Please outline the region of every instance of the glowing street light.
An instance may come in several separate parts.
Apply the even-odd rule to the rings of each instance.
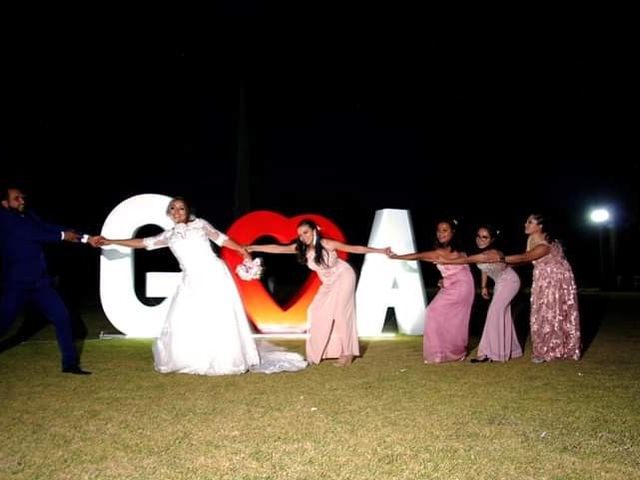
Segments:
[[[611,216],[609,212],[606,208],[594,208],[590,213],[589,217],[591,221],[596,224],[602,224],[607,222],[610,220]]]

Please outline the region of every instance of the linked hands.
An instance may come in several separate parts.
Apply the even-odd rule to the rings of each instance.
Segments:
[[[242,256],[245,260],[251,261],[252,257],[250,253],[250,246],[244,245],[240,245],[241,249],[238,251]]]
[[[98,247],[99,236],[93,236],[82,234],[72,230],[68,230],[63,232],[63,238],[65,241],[74,242],[88,243],[93,247]]]
[[[106,246],[111,244],[110,240],[101,235],[94,237],[96,238],[95,245],[91,244],[96,247],[101,247]]]
[[[92,247],[97,248],[99,247],[98,242],[101,237],[97,236],[89,236],[87,240],[87,244],[88,242]]]
[[[501,253],[495,250],[489,250],[491,251],[484,252],[480,254],[478,254],[482,257],[481,261],[484,263],[489,263],[504,262],[505,260],[504,255]]]

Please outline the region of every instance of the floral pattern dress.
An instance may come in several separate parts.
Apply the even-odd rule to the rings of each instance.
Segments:
[[[550,253],[533,262],[533,278],[531,290],[531,313],[530,320],[533,358],[548,361],[555,359],[569,359],[578,360],[581,355],[581,342],[580,321],[577,294],[577,288],[572,270],[564,255],[561,245],[557,242],[550,243],[542,242],[551,246]]]

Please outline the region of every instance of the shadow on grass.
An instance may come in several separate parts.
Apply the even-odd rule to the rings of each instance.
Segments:
[[[599,331],[606,314],[610,296],[604,295],[590,295],[579,295],[579,304],[581,335],[583,353],[588,350]],[[524,348],[529,338],[530,330],[530,292],[526,290],[519,292],[514,298],[511,305],[512,316],[519,343]],[[481,335],[484,319],[479,317],[483,311],[486,315],[486,308],[476,308],[474,303],[474,312],[479,318],[472,317],[472,322],[471,333],[478,336]]]
[[[530,306],[529,291],[525,292],[521,290],[516,295],[512,301],[511,306],[512,317],[518,340],[524,352],[526,343],[529,337],[530,327]]]
[[[593,341],[599,332],[606,314],[608,304],[611,297],[604,295],[579,295],[579,301],[580,323],[582,344],[583,354],[588,351]]]
[[[54,329],[49,330],[48,328],[51,324],[43,314],[35,307],[31,305],[27,305],[22,314],[13,323],[6,337],[0,340],[0,353],[15,347],[20,344],[27,341],[37,339],[55,340]],[[72,333],[79,358],[81,357],[84,346],[88,333],[87,327],[78,309],[74,306],[70,306],[66,299],[63,296],[63,300],[67,306],[71,321]]]

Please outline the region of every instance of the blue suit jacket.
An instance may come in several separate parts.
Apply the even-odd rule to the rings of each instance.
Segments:
[[[43,244],[61,241],[63,232],[65,228],[44,222],[38,216],[31,212],[19,213],[0,206],[0,248],[2,271],[2,283],[6,285],[21,286],[31,285],[48,278],[47,268],[44,256]]]

